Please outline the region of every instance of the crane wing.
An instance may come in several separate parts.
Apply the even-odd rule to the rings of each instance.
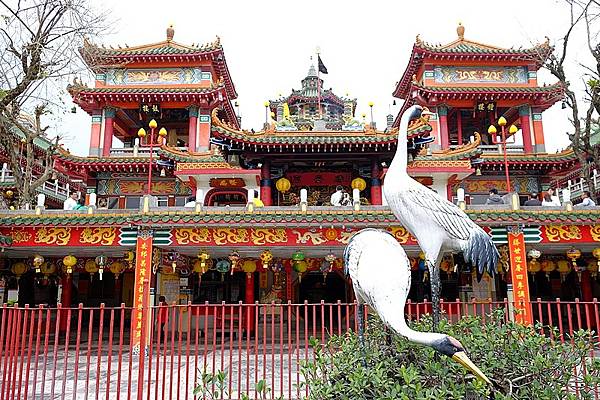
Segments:
[[[448,234],[454,238],[462,240],[468,240],[473,229],[477,227],[465,213],[457,206],[441,197],[427,188],[412,188],[406,191],[404,197],[416,207],[420,207],[427,210],[438,225],[442,227]]]

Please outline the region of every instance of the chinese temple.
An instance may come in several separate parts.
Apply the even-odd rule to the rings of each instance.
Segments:
[[[267,122],[260,131],[242,129],[233,105],[237,95],[220,40],[204,45],[185,45],[174,42],[174,28],[167,28],[166,41],[133,47],[108,48],[85,41],[80,51],[96,78],[91,86],[76,80],[67,88],[76,105],[92,116],[89,156],[76,156],[61,147],[54,160],[61,173],[82,182],[75,189],[86,198],[86,211],[64,211],[49,201],[35,209],[0,212],[0,271],[4,284],[0,299],[21,304],[153,305],[161,295],[170,303],[341,302],[353,301],[352,289],[342,271],[342,253],[352,234],[366,227],[388,229],[407,251],[413,263],[412,300],[428,298],[428,279],[417,242],[396,220],[382,197],[386,169],[395,154],[400,116],[413,103],[428,107],[436,115],[411,121],[408,134],[411,152],[410,175],[459,206],[490,234],[502,253],[497,275],[478,282],[460,256],[449,255],[443,262],[443,296],[447,299],[557,298],[590,300],[600,295],[600,285],[596,278],[600,261],[600,208],[575,209],[566,191],[560,207],[523,207],[526,196],[556,186],[556,182],[578,168],[578,161],[571,150],[549,155],[544,146],[551,129],[544,130],[542,113],[563,97],[561,85],[538,85],[537,72],[551,48],[547,42],[528,49],[501,48],[465,39],[465,28],[459,25],[457,39],[446,45],[430,45],[417,37],[404,72],[392,94],[405,101],[396,119],[382,130],[355,117],[356,100],[323,89],[324,80],[311,65],[300,89],[265,103]],[[492,206],[483,204],[492,187],[506,197],[508,204]],[[502,144],[489,127],[497,124],[501,116],[510,127]],[[340,187],[348,193],[349,205],[331,206],[330,197]]]

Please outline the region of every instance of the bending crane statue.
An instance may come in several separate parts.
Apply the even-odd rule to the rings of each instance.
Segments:
[[[425,255],[425,261],[429,269],[432,297],[434,329],[437,329],[440,317],[440,294],[441,284],[439,274],[439,267],[445,252],[463,252],[465,261],[478,268],[478,278],[486,271],[493,277],[499,256],[490,236],[470,219],[460,208],[410,177],[407,172],[407,131],[409,122],[422,116],[433,114],[416,104],[404,112],[401,119],[396,154],[386,174],[383,190],[386,199],[392,211],[402,224],[417,240]]]
[[[416,343],[430,346],[438,352],[451,358],[473,372],[475,376],[489,384],[492,384],[482,371],[469,359],[461,343],[456,339],[445,334],[413,331],[406,323],[404,314],[405,304],[410,289],[411,279],[410,264],[406,254],[400,245],[392,235],[385,231],[373,229],[364,229],[351,238],[345,250],[344,257],[346,275],[351,277],[358,304],[357,311],[359,340],[364,352],[364,305],[367,304],[374,308],[382,321],[397,333]]]

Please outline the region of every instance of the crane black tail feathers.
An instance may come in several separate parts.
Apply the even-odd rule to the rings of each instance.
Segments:
[[[479,229],[472,232],[463,251],[465,262],[470,263],[477,268],[478,280],[484,272],[488,272],[489,276],[494,276],[499,258],[499,253],[490,236],[483,230]]]

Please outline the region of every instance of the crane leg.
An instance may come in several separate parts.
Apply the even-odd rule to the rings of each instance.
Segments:
[[[441,284],[439,267],[443,256],[442,252],[438,252],[437,259],[433,259],[427,258],[427,264],[430,276],[431,296],[432,303],[433,331],[438,332],[439,328],[439,324],[441,317],[441,307],[440,302]]]
[[[366,357],[366,350],[364,332],[364,324],[365,320],[364,305],[362,304],[357,304],[357,318],[358,332],[359,344],[361,348],[362,357],[362,361],[363,367],[367,368]]]

